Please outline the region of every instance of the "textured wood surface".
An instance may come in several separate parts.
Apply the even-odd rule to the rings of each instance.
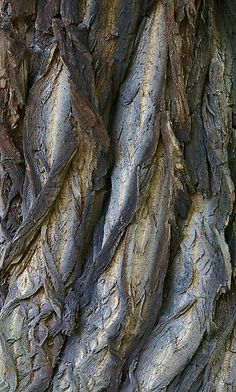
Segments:
[[[236,0],[0,0],[0,314],[0,392],[96,392],[100,391],[143,392],[236,392],[236,229],[234,188],[236,179]]]

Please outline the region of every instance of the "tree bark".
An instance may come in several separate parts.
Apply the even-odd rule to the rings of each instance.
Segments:
[[[236,0],[10,0],[1,0],[0,97],[0,221],[0,392],[75,392],[79,391],[166,392],[236,392],[236,237],[234,185],[236,181]]]

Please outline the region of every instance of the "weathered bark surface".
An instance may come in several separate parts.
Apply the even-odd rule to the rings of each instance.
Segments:
[[[0,215],[1,221],[0,244],[0,392],[87,391],[236,392],[236,229],[234,189],[236,178],[236,0],[29,0],[0,0],[0,158],[1,162]]]

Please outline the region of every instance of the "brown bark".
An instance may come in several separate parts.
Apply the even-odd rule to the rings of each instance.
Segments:
[[[236,35],[236,4],[234,0],[155,0],[30,0],[0,0],[1,41],[0,62],[0,150],[1,171],[0,206],[1,229],[0,236],[0,392],[89,391],[236,392],[236,301],[235,274],[236,259],[234,186],[236,181],[235,159],[236,95],[235,39]]]

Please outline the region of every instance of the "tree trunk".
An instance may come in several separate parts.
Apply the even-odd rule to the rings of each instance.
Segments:
[[[0,103],[0,197],[1,230],[0,235],[0,392],[86,391],[159,392],[236,392],[236,258],[234,186],[236,179],[236,0],[1,0]]]

